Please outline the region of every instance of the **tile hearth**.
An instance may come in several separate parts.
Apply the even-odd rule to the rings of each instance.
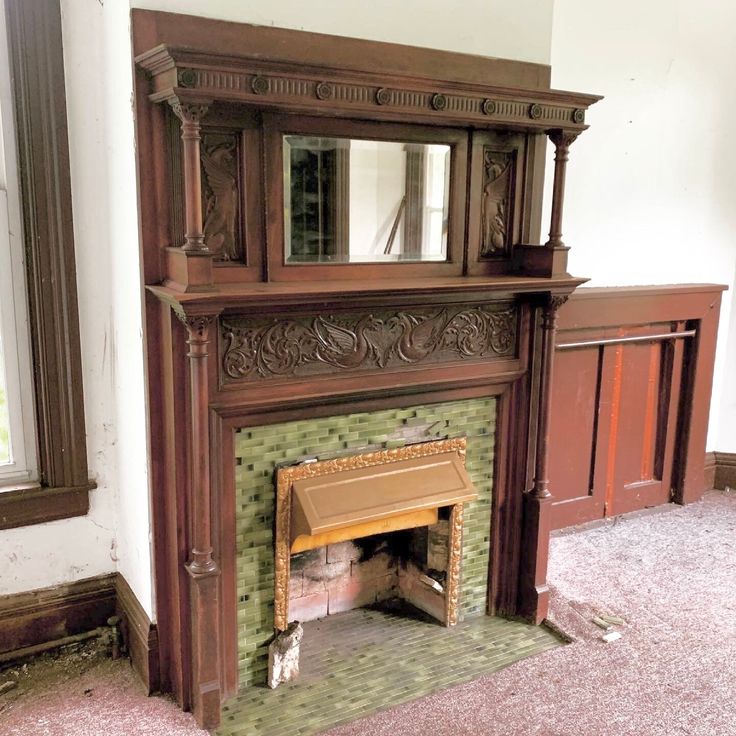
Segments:
[[[473,617],[448,630],[417,611],[362,608],[306,623],[301,652],[301,674],[296,681],[271,690],[264,686],[247,686],[224,707],[218,736],[286,736],[318,734],[334,726],[496,671],[524,658],[561,645],[560,639],[548,629],[488,616]]]

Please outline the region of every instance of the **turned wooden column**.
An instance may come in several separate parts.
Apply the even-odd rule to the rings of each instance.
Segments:
[[[551,249],[565,247],[562,237],[562,223],[564,200],[566,167],[569,156],[569,147],[577,137],[577,133],[572,133],[558,129],[549,131],[547,135],[555,146],[555,163],[549,239],[545,246]]]
[[[549,459],[549,426],[551,414],[551,389],[553,374],[555,343],[558,309],[567,300],[568,296],[551,296],[549,300],[543,309],[542,318],[541,370],[539,394],[539,410],[537,422],[537,443],[535,461],[535,474],[534,485],[531,493],[537,498],[541,499],[550,497],[548,473]]]
[[[185,210],[185,221],[186,227],[185,242],[181,249],[185,251],[208,252],[204,239],[202,218],[200,144],[201,139],[200,130],[200,121],[208,111],[208,105],[204,104],[183,102],[176,100],[171,103],[174,112],[181,122]]]
[[[210,466],[208,363],[211,331],[217,320],[217,314],[188,314],[179,316],[187,330],[189,376],[190,434],[189,443],[191,546],[186,568],[190,577],[192,709],[198,724],[204,728],[214,728],[219,724],[221,707],[219,605],[219,567],[213,556],[212,535]]]
[[[532,489],[524,494],[523,536],[527,552],[524,556],[520,572],[519,601],[520,614],[536,623],[540,623],[546,618],[549,604],[549,592],[547,584],[547,569],[551,523],[551,513],[552,495],[549,489],[548,469],[549,465],[549,431],[551,411],[551,398],[557,317],[558,308],[567,300],[567,296],[551,295],[542,309],[541,340],[541,359],[536,427],[535,475]]]

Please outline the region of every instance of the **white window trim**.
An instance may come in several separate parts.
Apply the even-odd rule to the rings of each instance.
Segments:
[[[34,399],[27,296],[20,205],[15,131],[6,27],[3,22],[0,34],[0,339],[3,343],[5,380],[10,429],[11,463],[0,465],[0,492],[15,485],[35,481],[38,477]],[[5,18],[4,1],[0,0],[0,17]]]

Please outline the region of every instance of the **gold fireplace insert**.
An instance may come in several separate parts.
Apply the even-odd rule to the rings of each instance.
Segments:
[[[277,471],[275,558],[275,629],[285,631],[289,622],[289,583],[291,554],[335,543],[373,535],[435,524],[441,508],[450,507],[450,516],[444,622],[448,627],[457,623],[462,545],[463,504],[478,497],[465,469],[466,439],[461,437],[434,441],[286,467]]]

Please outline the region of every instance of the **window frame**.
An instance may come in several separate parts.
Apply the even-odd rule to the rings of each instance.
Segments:
[[[88,475],[74,247],[60,0],[4,0],[17,148],[17,165],[33,376],[38,467],[37,480],[6,487],[0,495],[0,530],[86,514],[89,509],[89,490],[94,487]]]

